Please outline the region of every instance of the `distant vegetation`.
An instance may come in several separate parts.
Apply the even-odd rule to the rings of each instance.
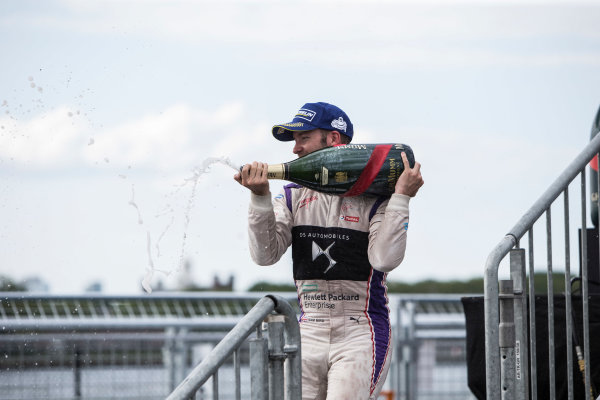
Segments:
[[[426,280],[410,283],[388,280],[387,284],[388,288],[388,293],[401,294],[414,294],[419,293],[428,294],[432,293],[439,294],[483,294],[484,290],[484,285],[483,278],[475,278],[463,281],[457,280],[446,281]],[[267,282],[257,282],[247,290],[251,292],[273,292],[277,291],[288,292],[297,290],[293,284],[275,284]],[[547,273],[535,273],[534,280],[535,292],[538,294],[547,292]],[[563,272],[556,272],[552,274],[554,293],[558,294],[565,292],[565,281]],[[574,284],[574,290],[579,289],[579,283]]]
[[[253,285],[247,290],[250,292],[296,292],[296,287],[292,284],[276,284],[268,282],[263,281],[259,281]]]
[[[26,290],[25,286],[15,283],[11,278],[1,275],[0,276],[0,291],[2,292],[17,291],[24,291]]]
[[[439,281],[430,279],[411,283],[389,280],[387,281],[388,293],[401,294],[483,294],[484,290],[483,278],[474,278],[469,280],[463,280]],[[250,292],[293,292],[297,290],[293,284],[281,284],[261,281],[252,285],[248,290]],[[203,288],[195,286],[191,286],[178,290],[191,292],[204,291],[231,291],[233,286],[233,280],[231,279],[225,283],[221,283],[217,281],[210,287]],[[0,292],[17,291],[27,291],[27,287],[4,275],[0,275]],[[547,273],[536,273],[534,278],[535,292],[539,294],[547,292]],[[553,272],[553,281],[554,293],[559,294],[565,292],[565,285],[564,272]],[[580,286],[578,281],[572,287],[574,293],[578,293]],[[157,287],[157,291],[165,290]]]

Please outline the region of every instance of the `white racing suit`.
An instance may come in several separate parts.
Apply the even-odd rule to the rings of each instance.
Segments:
[[[303,399],[352,400],[376,399],[384,383],[390,364],[392,345],[386,282],[386,274],[400,264],[405,254],[409,196],[393,194],[391,198],[379,198],[366,196],[344,197],[320,193],[291,183],[277,197],[251,195],[249,214],[249,237],[251,257],[258,265],[271,265],[278,261],[292,244],[293,272],[301,311],[300,322],[302,346],[302,385]]]

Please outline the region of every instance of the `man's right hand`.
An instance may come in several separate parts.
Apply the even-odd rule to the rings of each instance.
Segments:
[[[251,190],[254,194],[263,196],[270,194],[269,183],[267,178],[268,164],[254,161],[252,164],[247,164],[243,166],[241,172],[234,175],[234,180]]]

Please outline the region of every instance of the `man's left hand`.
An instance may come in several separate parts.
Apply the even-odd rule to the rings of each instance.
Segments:
[[[395,193],[407,195],[413,198],[417,193],[419,189],[424,183],[420,170],[421,164],[415,161],[415,164],[413,168],[410,167],[406,154],[402,151],[401,155],[404,167],[404,170],[396,183],[395,188]]]

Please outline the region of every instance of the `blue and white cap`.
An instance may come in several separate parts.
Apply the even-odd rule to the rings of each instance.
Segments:
[[[305,103],[296,114],[291,122],[273,126],[272,133],[275,138],[282,141],[289,141],[293,140],[293,133],[300,131],[307,131],[315,129],[334,130],[349,137],[351,141],[353,134],[353,126],[350,120],[344,111],[334,105],[323,102]]]

